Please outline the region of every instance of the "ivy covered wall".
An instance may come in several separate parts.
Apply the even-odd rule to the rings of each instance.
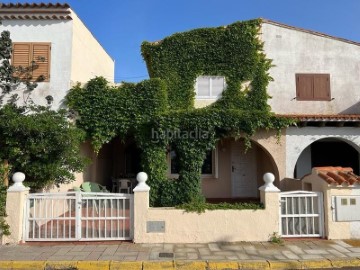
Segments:
[[[227,90],[223,93],[223,97],[214,107],[249,110],[268,110],[266,88],[270,79],[268,71],[271,66],[271,60],[267,59],[263,51],[263,45],[258,37],[261,24],[261,20],[251,20],[215,28],[196,29],[188,32],[175,34],[155,43],[143,42],[142,47],[142,55],[146,61],[149,72],[151,78],[160,78],[164,80],[168,87],[169,107],[180,109],[189,109],[193,107],[195,93],[194,88],[196,78],[201,75],[224,76],[226,80]],[[243,82],[251,82],[249,87],[242,86]]]
[[[268,97],[266,87],[271,79],[268,73],[272,63],[263,52],[263,45],[259,39],[261,20],[241,21],[225,27],[198,29],[183,33],[178,33],[155,43],[143,42],[142,47],[142,54],[146,62],[151,79],[136,84],[125,83],[118,87],[109,86],[105,79],[101,78],[92,79],[84,88],[79,85],[71,89],[67,99],[68,105],[77,115],[77,125],[86,131],[96,151],[105,143],[118,136],[124,138],[128,135],[133,135],[142,152],[142,169],[149,174],[149,183],[151,187],[150,202],[152,206],[171,206],[193,201],[202,201],[200,181],[200,172],[207,151],[214,148],[218,140],[228,137],[243,137],[247,146],[251,147],[249,138],[259,129],[274,129],[279,131],[291,123],[288,119],[278,118],[271,113],[267,101]],[[216,75],[225,77],[227,86],[219,100],[210,106],[200,109],[194,109],[195,81],[199,75]],[[179,157],[179,179],[167,180],[167,165],[166,156],[170,145],[175,148]],[[169,136],[170,133],[188,134],[195,130],[201,130],[204,136]],[[244,86],[244,82],[249,82],[248,87]]]

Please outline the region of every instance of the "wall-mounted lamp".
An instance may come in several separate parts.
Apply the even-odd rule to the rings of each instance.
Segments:
[[[49,106],[52,105],[52,104],[54,100],[54,98],[50,95],[46,96],[45,98],[47,101],[47,103]]]

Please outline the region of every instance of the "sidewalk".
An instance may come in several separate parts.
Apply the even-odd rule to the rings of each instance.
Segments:
[[[46,243],[38,243],[34,242],[20,245],[0,246],[0,269],[8,269],[13,268],[40,269],[47,264],[47,269],[185,269],[239,269],[243,268],[252,269],[276,269],[292,267],[292,269],[303,269],[309,267],[333,268],[347,266],[356,266],[360,268],[360,241],[354,242],[323,240],[287,240],[282,244],[275,244],[268,242],[211,243],[207,244],[135,244],[127,242],[106,242]]]

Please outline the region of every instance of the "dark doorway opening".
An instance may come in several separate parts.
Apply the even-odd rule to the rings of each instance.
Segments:
[[[340,141],[319,141],[311,144],[311,151],[312,167],[329,166],[333,166],[350,167],[353,169],[354,173],[359,174],[359,153],[350,145],[344,142]]]

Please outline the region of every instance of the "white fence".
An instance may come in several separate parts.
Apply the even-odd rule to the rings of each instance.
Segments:
[[[296,191],[291,192],[284,192],[280,193],[280,232],[283,237],[319,237],[323,236],[323,204],[322,193],[318,192]]]
[[[131,240],[133,236],[133,195],[128,194],[71,192],[65,193],[41,193],[29,194],[27,201],[25,217],[25,233],[24,237],[25,241],[89,241],[112,240]]]

